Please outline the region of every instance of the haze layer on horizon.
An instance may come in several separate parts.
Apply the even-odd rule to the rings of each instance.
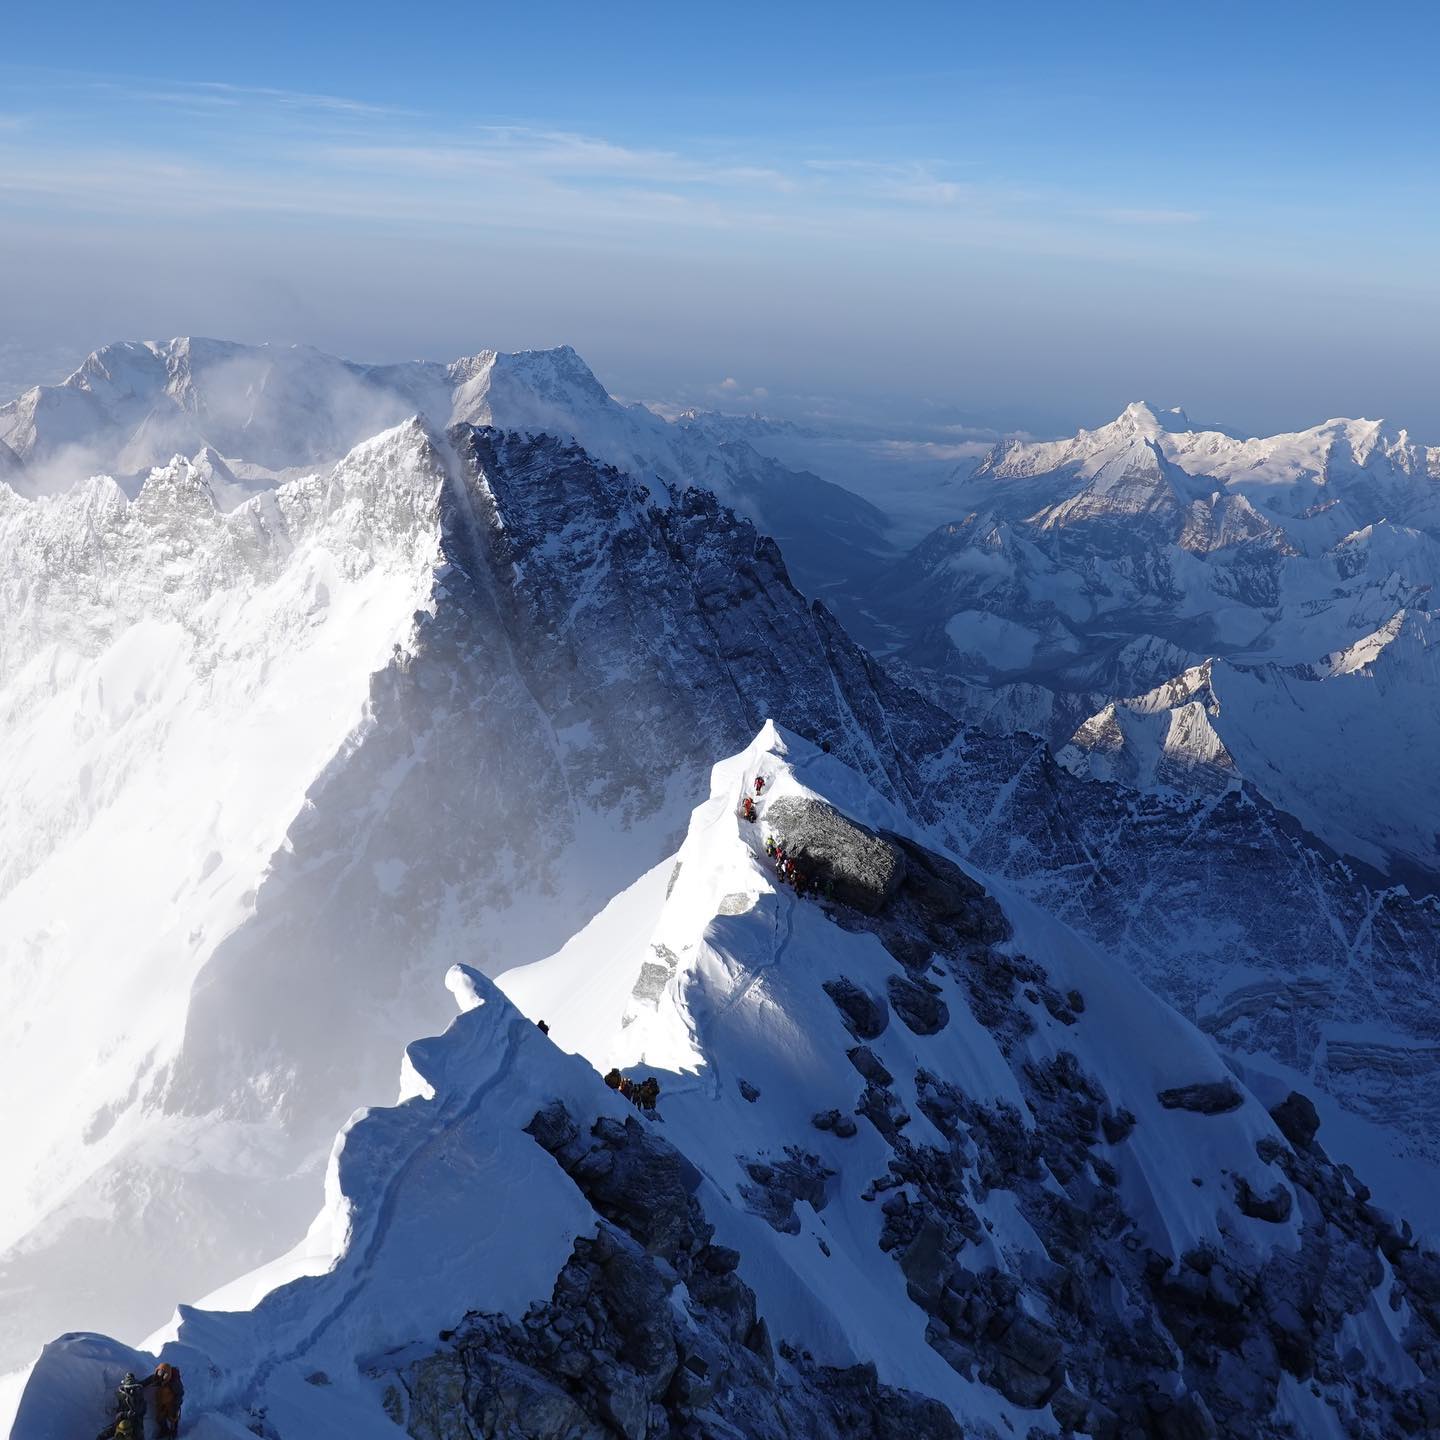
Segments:
[[[1404,57],[1430,53],[1440,25],[1429,7],[1070,6],[836,5],[665,7],[381,5],[290,7],[264,0],[235,11],[157,3],[139,11],[82,0],[62,12],[33,6],[8,18],[0,97],[0,381],[52,379],[107,340],[190,334],[313,345],[354,358],[382,360],[572,343],[619,394],[784,414],[886,414],[1050,432],[1100,422],[1139,396],[1258,434],[1303,426],[1336,414],[1384,416],[1440,443],[1440,285],[1432,265],[1440,210],[1435,93]]]

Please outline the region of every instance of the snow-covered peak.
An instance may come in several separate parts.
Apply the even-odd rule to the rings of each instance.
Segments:
[[[1179,407],[1161,408],[1144,401],[1130,402],[1108,429],[1129,429],[1140,435],[1152,438],[1164,433],[1189,432],[1194,428],[1184,410]]]
[[[515,430],[550,433],[575,439],[600,458],[611,459],[619,447],[620,457],[633,449],[635,419],[611,397],[577,353],[569,345],[551,349],[508,354],[489,350],[456,362],[449,369],[456,383],[451,404],[451,421]],[[663,436],[666,426],[647,412],[644,418],[653,437]]]
[[[1222,431],[1195,429],[1182,410],[1163,410],[1137,401],[1106,426],[1051,441],[1003,441],[960,489],[984,492],[987,500],[1008,501],[1016,512],[1033,498],[1044,498],[1051,506],[1075,487],[1076,481],[1143,442],[1151,444],[1178,475],[1216,482],[1256,503],[1269,519],[1278,521],[1302,515],[1333,486],[1364,524],[1382,517],[1388,509],[1426,503],[1429,495],[1415,488],[1415,482],[1440,477],[1440,450],[1415,444],[1404,430],[1377,421],[1334,419],[1304,431],[1245,440]]]
[[[1334,675],[1362,674],[1375,679],[1382,663],[1394,670],[1402,667],[1411,682],[1423,682],[1437,675],[1433,651],[1437,640],[1433,615],[1401,609],[1382,625],[1353,644],[1321,658],[1320,668]]]
[[[1433,705],[1426,700],[1440,681],[1433,615],[1401,608],[1364,636],[1308,665],[1207,660],[1139,696],[1111,703],[1082,723],[1059,752],[1059,760],[1074,772],[1139,788],[1209,793],[1244,780],[1334,848],[1382,868],[1417,866],[1432,873],[1440,869],[1440,853],[1432,820],[1440,795],[1434,767],[1416,761],[1440,744]]]
[[[509,354],[486,349],[448,365],[421,361],[376,366],[350,363],[305,347],[249,346],[183,337],[172,341],[119,344],[97,352],[62,385],[36,388],[0,410],[0,438],[25,464],[9,481],[22,494],[39,495],[64,489],[93,473],[111,473],[133,494],[151,469],[210,446],[251,488],[334,462],[367,437],[417,412],[439,431],[459,423],[560,437],[648,485],[657,504],[692,486],[702,486],[785,543],[804,586],[812,591],[874,564],[886,517],[872,505],[812,475],[795,474],[758,454],[744,439],[668,422],[644,407],[617,403],[571,346]],[[226,489],[221,503],[234,503],[239,492]]]

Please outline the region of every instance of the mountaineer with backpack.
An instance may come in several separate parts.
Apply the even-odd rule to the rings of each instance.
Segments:
[[[126,1372],[116,1392],[114,1420],[98,1435],[97,1440],[144,1440],[144,1423],[146,1408],[144,1389],[133,1373]]]
[[[155,1372],[141,1383],[143,1388],[154,1388],[155,1435],[160,1440],[169,1440],[179,1434],[180,1412],[184,1391],[179,1370],[171,1364],[163,1362],[156,1366]]]

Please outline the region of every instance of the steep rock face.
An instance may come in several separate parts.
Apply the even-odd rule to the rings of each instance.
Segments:
[[[841,901],[871,913],[880,912],[906,878],[905,856],[900,847],[844,818],[830,807],[789,796],[767,807],[767,823],[790,854],[803,863],[806,871],[816,881],[828,882]]]
[[[708,487],[733,508],[785,543],[794,572],[809,593],[877,570],[891,555],[881,537],[886,517],[861,499],[811,473],[789,470],[739,441],[668,423],[644,407],[616,402],[571,346],[509,354],[488,349],[449,363],[356,364],[304,347],[251,346],[183,336],[169,341],[125,342],[96,351],[62,384],[35,388],[0,408],[0,441],[27,464],[8,475],[0,455],[0,477],[25,494],[56,493],[97,472],[115,475],[132,494],[150,468],[207,445],[244,464],[250,483],[263,488],[301,467],[332,464],[358,443],[415,414],[436,431],[459,423],[573,440],[598,459],[660,488]]]
[[[964,768],[938,781],[926,799],[941,808],[959,849],[1103,945],[1233,1052],[1268,1056],[1327,1089],[1347,1106],[1408,1137],[1400,1148],[1431,1157],[1436,1114],[1432,1086],[1395,1087],[1396,1073],[1432,1076],[1440,1057],[1432,996],[1440,979],[1440,904],[1365,881],[1256,795],[1234,788],[1212,798],[1166,800],[1071,776],[1039,742],[971,736]],[[1357,1023],[1384,1014],[1384,1029]]]
[[[878,1383],[873,1366],[820,1367],[782,1340],[781,1369],[754,1294],[735,1273],[739,1253],[713,1243],[714,1231],[691,1193],[699,1180],[682,1156],[638,1120],[599,1120],[587,1137],[562,1107],[553,1106],[537,1114],[529,1128],[606,1219],[593,1239],[579,1239],[547,1303],[533,1306],[518,1323],[499,1315],[470,1315],[446,1338],[447,1350],[413,1364],[393,1390],[393,1415],[416,1440],[441,1440],[522,1433],[540,1440],[620,1434],[632,1440],[710,1433],[830,1440],[850,1435],[880,1439],[960,1440],[961,1428],[943,1404]]]

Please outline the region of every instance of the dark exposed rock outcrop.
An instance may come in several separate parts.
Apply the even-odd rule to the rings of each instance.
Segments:
[[[1238,1109],[1243,1103],[1243,1096],[1234,1083],[1227,1080],[1197,1083],[1160,1091],[1157,1098],[1166,1109],[1180,1109],[1206,1115],[1222,1114]]]
[[[592,1237],[579,1236],[547,1302],[536,1305],[518,1322],[499,1315],[471,1313],[442,1338],[444,1348],[396,1373],[385,1398],[390,1415],[417,1440],[698,1440],[711,1436],[769,1440],[962,1440],[961,1428],[939,1402],[879,1383],[873,1367],[825,1368],[783,1342],[776,1350],[750,1290],[737,1276],[738,1253],[713,1243],[713,1233],[692,1193],[694,1178],[682,1156],[639,1121],[599,1121],[585,1133],[558,1103],[536,1114],[530,1133],[553,1155],[606,1220]]]
[[[1062,1426],[1106,1440],[1281,1440],[1288,1422],[1271,1418],[1284,1376],[1304,1382],[1343,1418],[1349,1434],[1371,1440],[1396,1434],[1440,1434],[1440,1385],[1430,1378],[1440,1364],[1440,1259],[1369,1202],[1369,1193],[1316,1146],[1313,1106],[1293,1095],[1275,1117],[1294,1146],[1262,1140],[1259,1156],[1284,1172],[1268,1185],[1234,1174],[1229,1189],[1238,1215],[1277,1226],[1301,1215],[1298,1249],[1256,1250],[1217,1208],[1232,1245],[1189,1252],[1178,1262],[1149,1250],[1123,1200],[1114,1152],[1135,1130],[1136,1116],[1064,1050],[1043,1061],[1012,1061],[1025,1094],[1025,1114],[1006,1102],[981,1103],[928,1069],[914,1074],[919,1109],[947,1141],[944,1147],[912,1138],[892,1074],[866,1046],[850,1053],[865,1082],[854,1112],[886,1140],[890,1162],[865,1193],[882,1208],[881,1246],[895,1258],[912,1302],[926,1313],[929,1344],[961,1375],[987,1383],[1019,1407],[1050,1408]],[[966,893],[961,925],[948,925],[907,879],[878,916],[837,911],[838,923],[879,937],[899,967],[887,990],[891,1008],[910,1030],[905,1002],[943,976],[963,984],[972,1010],[1008,1055],[1034,1032],[1037,1001],[1060,1024],[1080,1024],[1085,1001],[1054,986],[1042,963],[975,939],[988,897]],[[1382,1284],[1388,1263],[1414,1316],[1406,1342],[1414,1367],[1413,1382],[1372,1376],[1355,1385],[1347,1368],[1362,1365],[1348,1328]],[[977,1210],[995,1190],[1006,1190],[1044,1247],[1044,1262],[1001,1269],[986,1254],[987,1226]],[[1239,1087],[1228,1078],[1176,1087],[1158,1096],[1165,1107],[1222,1119],[1245,1103]],[[908,850],[909,876],[923,868]],[[987,933],[1004,936],[1003,919]]]
[[[1323,1154],[1303,1104],[1282,1107],[1291,1144],[1268,1134],[1247,1167],[1193,1176],[1223,1238],[1160,1254],[1146,1216],[1127,1210],[1126,1151],[1136,1116],[1062,1042],[1093,1014],[1037,960],[1001,943],[1008,927],[978,886],[934,896],[908,879],[926,868],[907,851],[907,874],[878,913],[834,906],[835,922],[880,941],[896,966],[883,985],[834,978],[826,987],[852,1035],[872,1037],[845,1049],[855,1070],[851,1106],[818,1111],[793,1144],[744,1158],[740,1200],[780,1232],[797,1233],[805,1211],[833,1205],[837,1138],[864,1127],[883,1143],[884,1164],[860,1193],[879,1210],[879,1248],[891,1257],[931,1349],[960,1375],[1096,1440],[1292,1440],[1280,1400],[1300,1384],[1357,1440],[1431,1434],[1440,1423],[1440,1368],[1440,1258],[1373,1203],[1365,1188]],[[769,1333],[732,1251],[716,1245],[696,1197],[699,1175],[641,1119],[601,1120],[586,1130],[552,1105],[529,1127],[605,1220],[598,1234],[578,1240],[549,1301],[518,1322],[495,1316],[467,1316],[440,1353],[407,1368],[392,1403],[417,1440],[487,1437],[789,1437],[957,1435],[952,1416],[932,1401],[883,1389],[865,1368],[831,1372]],[[1012,1099],[979,1098],[942,1073],[914,1064],[946,1043],[932,1040],[930,999],[949,1008],[962,998],[1005,1056],[1019,1088]],[[1353,1336],[1380,1295],[1403,1317],[1403,1356],[1388,1373],[1361,1356]],[[1224,1078],[1163,1091],[1160,1102],[1224,1128],[1245,1095]],[[1012,1212],[1039,1244],[1010,1249],[997,1224]],[[1282,1244],[1260,1243],[1255,1231],[1291,1225]]]
[[[1320,1120],[1313,1102],[1307,1097],[1296,1091],[1291,1091],[1286,1099],[1271,1109],[1271,1116],[1283,1135],[1298,1149],[1308,1148],[1314,1139],[1320,1127]]]
[[[888,1022],[888,1015],[884,1001],[873,996],[850,980],[842,977],[825,983],[823,987],[840,1012],[846,1027],[858,1042],[876,1039],[884,1031]]]
[[[816,799],[786,795],[770,803],[765,821],[783,840],[789,853],[804,857],[805,866],[818,880],[829,880],[836,898],[867,914],[880,913],[908,875],[906,861],[900,846]]]

